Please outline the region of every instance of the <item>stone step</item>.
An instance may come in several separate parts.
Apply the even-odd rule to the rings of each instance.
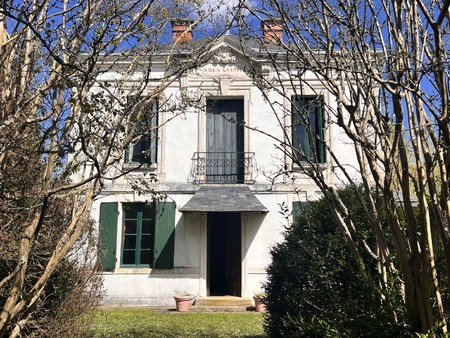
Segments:
[[[232,307],[234,306],[246,308],[252,306],[253,306],[253,302],[251,298],[244,298],[232,296],[212,296],[210,297],[196,297],[194,304],[195,306],[204,307],[208,306],[209,307],[215,307],[213,306],[222,307]]]
[[[253,306],[203,306],[195,305],[190,307],[189,311],[194,312],[242,312],[253,311],[255,310]]]

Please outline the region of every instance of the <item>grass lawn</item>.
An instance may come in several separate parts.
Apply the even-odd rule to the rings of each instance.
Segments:
[[[138,309],[134,308],[128,309],[120,308],[122,309],[104,309],[96,311],[93,319],[90,319],[87,328],[90,337],[181,337],[267,337],[264,333],[262,325],[264,316],[260,313],[250,312],[223,313],[215,312],[190,312],[186,313],[170,312],[161,312],[148,309]]]

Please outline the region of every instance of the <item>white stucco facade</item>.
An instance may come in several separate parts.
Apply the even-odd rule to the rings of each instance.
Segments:
[[[211,290],[210,250],[211,240],[208,236],[208,212],[183,212],[179,209],[187,204],[202,184],[188,182],[194,152],[207,152],[207,132],[206,109],[190,108],[180,113],[173,120],[170,112],[159,113],[159,121],[162,126],[158,132],[158,159],[156,164],[139,169],[128,175],[138,177],[143,174],[154,173],[158,179],[158,183],[150,183],[153,190],[165,195],[176,205],[174,239],[173,267],[168,269],[157,269],[143,266],[133,267],[121,265],[124,227],[122,204],[151,201],[151,192],[140,194],[133,191],[126,176],[106,184],[106,188],[96,199],[91,215],[98,223],[101,203],[117,202],[118,207],[115,264],[111,271],[103,272],[105,291],[105,305],[173,305],[173,294],[188,293],[201,297],[209,297]],[[243,117],[246,127],[243,133],[243,151],[254,153],[255,163],[251,184],[245,184],[268,212],[251,212],[235,211],[239,216],[239,248],[233,247],[238,253],[240,270],[237,297],[249,298],[260,290],[266,278],[266,268],[270,261],[270,248],[281,239],[283,231],[288,221],[280,211],[282,205],[291,207],[293,201],[303,201],[318,196],[319,192],[310,179],[300,172],[296,174],[297,193],[286,175],[276,175],[288,160],[283,152],[276,146],[273,137],[280,140],[290,137],[289,120],[285,113],[291,103],[285,99],[290,96],[288,85],[284,96],[270,89],[265,97],[245,72],[246,62],[230,39],[225,36],[212,51],[212,55],[219,55],[219,58],[191,71],[163,91],[164,98],[177,98],[180,91],[187,90],[204,98],[217,100],[234,99],[243,101]],[[344,137],[327,122],[325,130],[326,141],[342,155],[344,161],[350,165],[355,161],[353,148]],[[322,88],[313,74],[304,74],[310,77],[310,95],[321,94],[329,107],[333,107],[333,98]],[[340,183],[331,170],[332,164],[329,159],[323,166],[323,173],[331,183]],[[112,71],[103,75],[103,81],[117,77]]]

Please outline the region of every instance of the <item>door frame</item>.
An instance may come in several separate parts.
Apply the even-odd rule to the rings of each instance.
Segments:
[[[236,289],[236,294],[233,294],[233,296],[242,297],[243,289],[243,272],[242,274],[243,265],[242,242],[243,244],[242,231],[242,212],[234,212],[228,214],[234,214],[234,216],[238,222],[236,226],[237,229],[231,230],[232,231],[231,235],[238,235],[238,242],[233,244],[233,248],[238,251],[235,256],[232,264],[234,265],[232,269],[236,275],[234,281],[237,284]],[[212,259],[211,254],[211,247],[213,239],[211,237],[211,227],[214,226],[210,223],[213,216],[222,213],[214,212],[207,212],[206,215],[206,285],[206,295],[211,297],[211,263]],[[222,228],[225,229],[225,233],[231,229],[225,227]],[[226,274],[225,270],[223,273]]]

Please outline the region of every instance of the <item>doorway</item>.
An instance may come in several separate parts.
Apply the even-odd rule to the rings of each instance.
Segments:
[[[208,214],[207,220],[208,226],[208,239],[207,248],[208,252],[207,277],[207,287],[209,296],[221,296],[228,295],[241,297],[241,213],[220,213],[214,212]]]

